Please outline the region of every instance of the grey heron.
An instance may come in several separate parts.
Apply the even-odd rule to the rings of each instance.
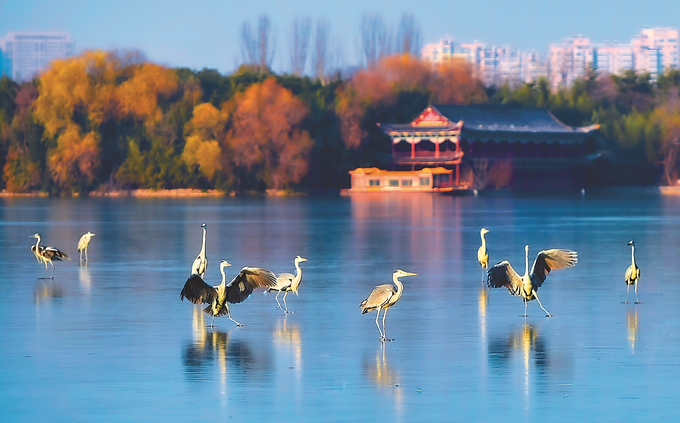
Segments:
[[[38,279],[45,279],[44,276],[48,269],[48,263],[52,266],[53,270],[49,279],[53,279],[54,267],[53,260],[62,261],[62,258],[70,259],[65,253],[54,247],[48,246],[40,246],[41,237],[39,233],[37,233],[29,237],[37,238],[37,243],[33,246],[31,246],[31,250],[39,261],[44,263],[46,268],[44,274]]]
[[[637,265],[635,259],[635,245],[632,239],[627,245],[632,246],[632,263],[627,269],[625,273],[625,280],[627,287],[627,291],[625,303],[628,304],[628,299],[627,301],[629,290],[631,285],[634,285],[636,300],[635,304],[639,304],[638,294],[637,294],[639,278],[640,278],[640,269]]]
[[[206,254],[206,245],[207,225],[204,223],[201,225],[203,234],[202,237],[202,244],[201,249],[198,255],[194,261],[191,270],[192,274],[196,274],[203,278],[205,277],[205,273],[207,269],[208,262]]]
[[[180,301],[186,298],[194,304],[209,304],[203,311],[213,317],[210,327],[214,327],[214,317],[226,315],[239,326],[245,326],[231,317],[228,303],[237,304],[248,298],[255,288],[268,288],[276,285],[276,276],[271,271],[260,268],[244,267],[227,285],[224,268],[232,265],[223,260],[220,264],[220,271],[222,275],[222,283],[216,286],[209,285],[197,274],[192,274],[186,282],[180,294]]]
[[[367,298],[360,303],[360,307],[363,314],[373,310],[377,310],[376,321],[381,337],[379,339],[381,342],[393,340],[386,337],[385,325],[385,321],[387,310],[395,304],[399,300],[403,293],[403,283],[397,278],[408,276],[415,276],[418,274],[408,272],[401,270],[396,270],[393,274],[393,282],[397,289],[395,290],[394,286],[390,284],[377,285]],[[381,330],[378,320],[381,310],[385,310],[383,316],[383,326]]]
[[[482,243],[478,250],[477,254],[478,260],[481,266],[483,271],[483,275],[482,282],[484,281],[484,273],[487,271],[489,263],[489,257],[485,238],[485,234],[489,232],[489,229],[482,228],[480,231],[481,241]]]
[[[544,282],[548,274],[552,270],[566,268],[575,266],[578,261],[577,253],[574,251],[559,249],[552,249],[540,251],[535,260],[529,273],[529,263],[528,258],[529,250],[529,246],[525,245],[525,274],[521,276],[514,270],[508,261],[503,261],[490,268],[488,272],[487,282],[488,288],[495,288],[506,287],[512,295],[523,297],[525,308],[524,318],[527,316],[527,302],[536,299],[541,307],[546,313],[546,317],[553,317],[543,306],[537,294],[537,290]]]
[[[95,234],[88,231],[86,234],[82,235],[79,241],[77,246],[77,250],[80,254],[80,261],[83,261],[83,251],[85,254],[85,261],[88,261],[87,251],[91,238],[96,235]]]
[[[276,286],[270,288],[266,291],[271,292],[278,291],[275,298],[279,308],[285,311],[285,313],[289,313],[287,308],[286,297],[289,292],[293,292],[298,296],[298,289],[301,281],[302,273],[300,266],[300,263],[308,260],[298,255],[294,260],[294,264],[296,269],[296,275],[288,273],[283,273],[278,276]],[[282,291],[284,294],[283,301],[286,308],[281,307],[278,297]],[[290,311],[292,314],[295,311]]]

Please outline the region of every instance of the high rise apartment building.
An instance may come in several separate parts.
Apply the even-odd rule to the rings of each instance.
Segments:
[[[466,61],[471,64],[476,75],[488,85],[499,85],[505,82],[516,83],[526,82],[536,79],[538,74],[545,71],[545,61],[537,52],[526,52],[506,46],[488,45],[480,42],[462,43],[456,43],[450,36],[442,39],[437,43],[425,45],[421,51],[421,58],[436,64],[457,59]]]
[[[671,67],[680,68],[680,39],[678,30],[669,28],[645,28],[631,40],[631,44],[613,43],[592,43],[589,38],[580,35],[565,39],[560,43],[550,45],[547,59],[537,52],[526,52],[506,46],[500,47],[479,42],[469,43],[457,43],[450,37],[444,38],[438,43],[424,45],[421,54],[422,59],[436,63],[454,59],[463,59],[471,63],[476,74],[488,85],[499,85],[507,81],[512,84],[535,81],[542,76],[547,77],[553,90],[561,86],[569,86],[577,79],[585,76],[590,68],[599,73],[619,74],[628,69],[651,74],[652,80]]]
[[[5,72],[16,81],[26,81],[32,79],[41,71],[46,68],[50,61],[69,57],[75,54],[75,42],[68,33],[58,32],[11,32],[5,37],[0,39],[0,59],[4,62],[0,64],[0,70]]]

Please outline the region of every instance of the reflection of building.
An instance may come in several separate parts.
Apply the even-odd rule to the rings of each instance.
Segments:
[[[74,41],[68,33],[56,32],[11,32],[4,38],[0,38],[0,47],[4,61],[5,68],[10,77],[16,81],[26,81],[32,79],[41,71],[46,68],[51,60],[67,58],[75,54],[75,48]]]
[[[358,168],[349,172],[351,176],[351,191],[396,191],[419,192],[440,192],[451,191],[453,183],[452,171],[441,167],[435,168],[427,168],[416,171],[391,171],[381,170],[377,168]]]
[[[470,183],[482,188],[488,185],[499,187],[534,187],[577,186],[581,184],[581,170],[589,155],[597,151],[596,126],[574,128],[561,123],[546,109],[524,108],[496,105],[472,105],[464,106],[442,105],[430,105],[415,121],[405,125],[381,125],[382,130],[391,137],[397,165],[409,163],[401,160],[399,154],[406,154],[413,164],[439,163],[455,167],[456,185]],[[459,164],[465,167],[472,176],[460,176]]]

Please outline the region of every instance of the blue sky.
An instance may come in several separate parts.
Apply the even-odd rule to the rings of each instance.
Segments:
[[[239,31],[243,22],[248,21],[255,25],[259,14],[269,14],[277,41],[273,67],[277,72],[290,69],[287,47],[291,24],[295,17],[309,16],[314,20],[320,17],[329,18],[332,38],[343,46],[346,65],[356,64],[361,16],[366,13],[381,13],[387,23],[396,24],[403,12],[413,13],[420,25],[422,43],[434,42],[447,34],[462,42],[476,40],[547,52],[549,44],[576,34],[586,35],[596,42],[607,41],[627,42],[645,26],[661,26],[680,27],[680,0],[641,1],[615,0],[590,1],[582,0],[565,1],[527,0],[503,1],[480,0],[476,1],[440,0],[421,2],[400,0],[382,1],[316,1],[290,0],[283,2],[260,0],[241,1],[223,0],[169,0],[161,1],[139,0],[95,1],[81,0],[0,0],[0,37],[11,31],[44,30],[67,31],[74,37],[78,51],[88,48],[141,50],[151,60],[173,66],[185,66],[197,69],[207,67],[230,73],[240,60]]]

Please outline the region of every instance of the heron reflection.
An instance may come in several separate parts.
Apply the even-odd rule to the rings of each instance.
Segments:
[[[489,343],[488,351],[490,364],[495,367],[500,367],[506,365],[511,359],[515,352],[520,352],[526,373],[534,365],[539,371],[544,372],[550,367],[550,363],[546,346],[539,334],[536,328],[525,323],[520,329],[512,333],[508,336],[497,338]]]
[[[380,387],[394,387],[401,384],[399,374],[395,369],[388,366],[386,351],[387,348],[384,342],[376,352],[375,358],[364,358],[364,370],[366,377]]]
[[[634,355],[635,352],[636,342],[638,339],[638,330],[639,332],[638,323],[638,313],[637,309],[630,309],[630,307],[627,311],[627,318],[628,338],[631,347],[631,351]]]
[[[50,280],[50,282],[44,281],[37,286],[34,293],[36,305],[40,306],[40,304],[55,298],[61,298],[64,296],[63,291],[60,287]]]
[[[79,280],[82,288],[89,294],[91,289],[91,277],[86,260],[85,262],[80,262],[79,273]]]

